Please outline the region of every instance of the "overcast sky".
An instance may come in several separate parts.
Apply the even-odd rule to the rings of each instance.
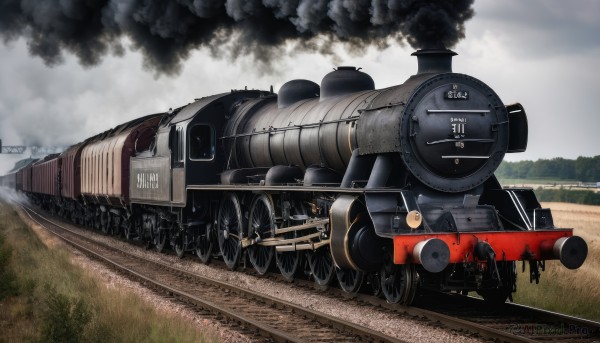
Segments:
[[[359,54],[348,54],[338,47],[336,58],[315,53],[290,53],[278,60],[270,72],[255,69],[252,58],[240,58],[235,61],[212,59],[208,51],[201,49],[194,52],[184,64],[180,74],[175,76],[157,76],[152,72],[144,69],[141,55],[126,48],[125,56],[106,56],[98,66],[83,68],[74,56],[66,54],[64,63],[50,68],[39,58],[29,56],[26,41],[19,39],[0,46],[0,137],[5,145],[38,144],[49,146],[70,145],[125,121],[143,115],[167,110],[190,102],[195,98],[245,87],[267,90],[272,84],[276,92],[282,84],[290,79],[303,78],[317,82],[336,65],[353,65],[372,75],[377,88],[399,84],[416,71],[416,59],[409,54],[415,49],[395,44],[384,50],[370,49]],[[574,1],[550,0],[506,1],[481,0],[474,3],[475,16],[466,23],[465,38],[452,49],[459,54],[454,59],[453,71],[471,75],[491,86],[506,104],[520,102],[526,109],[529,122],[529,142],[527,153],[507,154],[507,159],[514,160],[560,157],[594,156],[600,154],[600,79],[600,1]],[[0,174],[10,170],[15,162],[28,155],[0,155]]]

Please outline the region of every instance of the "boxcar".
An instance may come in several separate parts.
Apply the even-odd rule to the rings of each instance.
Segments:
[[[44,160],[40,161],[32,166],[32,182],[31,191],[34,193],[50,196],[60,196],[59,188],[60,178],[59,180],[60,170],[60,161],[58,158],[58,154],[53,154],[45,157]]]
[[[18,191],[22,191],[23,189],[23,168],[20,168],[17,172],[16,170],[15,189]]]
[[[146,116],[123,124],[96,137],[88,142],[81,150],[81,193],[86,202],[115,206],[122,206],[129,203],[129,164],[131,156],[137,151],[147,150],[153,139],[163,113]],[[75,155],[79,152],[73,151],[71,153]]]
[[[32,173],[33,165],[38,162],[36,161],[38,160],[34,161],[30,164],[26,166],[22,169],[23,179],[23,184],[22,188],[23,192],[27,192],[28,193],[32,192]]]
[[[61,175],[60,192],[62,197],[66,199],[73,200],[79,199],[81,192],[81,187],[80,183],[81,177],[81,154],[87,142],[86,141],[70,147],[59,156],[61,167]]]

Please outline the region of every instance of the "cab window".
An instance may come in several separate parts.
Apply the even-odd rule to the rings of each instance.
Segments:
[[[212,127],[208,125],[203,124],[199,124],[192,127],[190,131],[189,148],[189,156],[191,160],[210,160],[214,158],[215,150],[215,142],[214,131]]]

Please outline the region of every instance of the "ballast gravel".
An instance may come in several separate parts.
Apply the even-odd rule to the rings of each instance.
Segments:
[[[158,261],[210,278],[230,283],[241,288],[251,289],[265,294],[351,322],[408,342],[483,342],[481,339],[436,326],[436,324],[422,320],[409,318],[396,313],[387,313],[349,299],[344,300],[334,299],[321,292],[288,287],[283,283],[251,275],[242,271],[231,271],[209,265],[201,264],[193,254],[187,254],[182,260],[171,254],[163,254],[85,229],[88,237],[100,242],[110,244],[119,248],[125,249],[138,256]],[[159,296],[137,283],[115,273],[99,263],[89,259],[70,246],[65,245],[73,254],[73,261],[94,275],[109,288],[121,289],[132,292],[153,305],[160,311],[181,316],[185,320],[195,323],[199,328],[215,331],[222,342],[255,342],[257,338],[249,338],[234,330],[228,328],[218,321],[203,316],[169,299]],[[21,215],[49,246],[60,244],[59,240],[30,220],[26,215]]]

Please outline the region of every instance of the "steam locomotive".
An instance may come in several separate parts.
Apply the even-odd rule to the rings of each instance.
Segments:
[[[271,91],[241,90],[205,97],[169,112],[150,115],[123,124],[76,144],[61,154],[33,162],[15,172],[15,186],[44,207],[75,222],[154,246],[160,252],[169,247],[180,257],[192,253],[205,263],[218,256],[231,270],[248,260],[259,275],[276,268],[287,281],[305,271],[323,288],[337,279],[343,290],[354,293],[367,284],[375,294],[382,294],[389,302],[411,304],[418,289],[465,292],[476,291],[490,302],[505,302],[516,289],[516,261],[529,262],[531,280],[538,280],[545,260],[559,259],[570,270],[581,266],[587,255],[587,244],[570,229],[555,228],[550,210],[542,208],[531,189],[503,189],[493,174],[506,154],[525,151],[529,133],[525,111],[520,104],[505,105],[491,88],[473,77],[451,72],[452,50],[417,50],[418,72],[400,85],[376,90],[372,77],[353,67],[340,67],[325,76],[320,85],[307,80],[293,80],[284,84],[277,95]]]

